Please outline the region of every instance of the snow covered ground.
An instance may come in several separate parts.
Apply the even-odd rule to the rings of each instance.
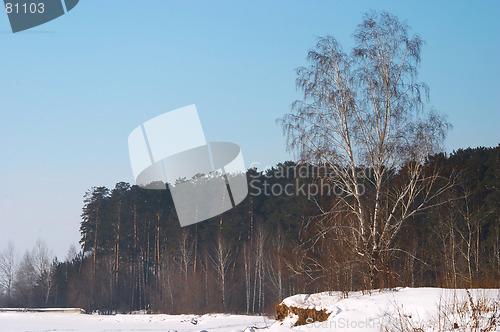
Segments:
[[[292,327],[297,320],[298,316],[292,314],[282,322],[277,321],[267,330],[272,332],[283,331],[314,331],[318,330],[333,331],[465,331],[471,331],[477,320],[479,329],[489,327],[494,320],[492,331],[500,331],[500,289],[475,289],[469,291],[470,297],[465,289],[417,288],[399,288],[394,290],[375,291],[364,295],[360,292],[350,292],[348,298],[342,298],[341,292],[330,292],[296,295],[285,299],[282,303],[288,306],[320,310],[325,309],[330,315],[327,321]],[[471,309],[471,303],[476,310],[474,315]]]
[[[492,322],[492,316],[497,318],[491,331],[500,331],[500,289],[471,290],[468,295],[467,290],[461,290],[433,288],[399,288],[394,290],[375,291],[364,295],[360,292],[351,292],[348,298],[343,298],[339,292],[330,292],[296,295],[285,299],[282,303],[289,306],[327,311],[330,315],[327,321],[313,323],[301,326],[294,326],[298,316],[292,314],[282,322],[265,317],[223,314],[195,315],[90,315],[70,313],[10,312],[0,312],[0,332],[32,331],[118,331],[122,332],[141,331],[217,331],[224,332],[243,331],[247,332],[316,331],[395,331],[421,329],[425,331],[471,331],[475,321],[480,321],[480,327],[485,327]],[[476,315],[472,314],[471,305],[476,308]]]
[[[266,317],[222,314],[213,314],[200,316],[194,315],[96,315],[57,313],[8,312],[7,312],[0,312],[0,332],[6,332],[31,331],[29,332],[54,331],[91,332],[103,331],[130,332],[169,331],[188,332],[211,331],[230,332],[242,331],[249,327],[255,327],[262,328],[270,325],[275,321]]]

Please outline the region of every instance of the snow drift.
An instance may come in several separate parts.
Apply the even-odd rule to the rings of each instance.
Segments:
[[[344,330],[381,331],[442,331],[455,330],[469,331],[475,328],[479,330],[500,331],[500,289],[475,289],[471,290],[460,289],[424,288],[398,288],[391,290],[374,290],[367,294],[352,291],[346,299],[341,292],[326,292],[314,294],[303,294],[295,295],[285,299],[277,306],[276,321],[268,331],[284,331],[288,330],[309,331],[319,329],[331,331]]]

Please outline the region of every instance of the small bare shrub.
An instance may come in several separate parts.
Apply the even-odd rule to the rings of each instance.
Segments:
[[[425,319],[420,319],[411,313],[407,313],[403,311],[403,306],[399,306],[395,302],[396,312],[384,320],[382,331],[418,332],[431,331],[474,331],[481,332],[494,331],[500,327],[500,301],[486,296],[485,292],[480,293],[478,290],[475,297],[471,294],[470,290],[466,289],[466,298],[459,298],[455,290],[452,299],[445,299],[441,298],[437,306],[437,315],[433,317],[429,317]]]
[[[437,318],[440,329],[444,329],[451,328],[466,331],[494,331],[496,327],[500,327],[500,301],[494,299],[488,298],[485,293],[478,293],[475,300],[470,291],[466,288],[467,299],[458,299],[456,293],[452,303],[445,304],[439,307],[439,313]]]

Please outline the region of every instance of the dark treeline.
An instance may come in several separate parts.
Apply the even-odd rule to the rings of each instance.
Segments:
[[[251,169],[247,172],[250,195],[235,208],[215,218],[184,228],[180,227],[169,191],[146,190],[121,182],[113,189],[94,187],[85,194],[81,226],[81,249],[70,254],[65,261],[51,260],[46,247],[41,242],[18,262],[14,261],[13,248],[9,247],[0,256],[2,291],[1,305],[30,307],[35,306],[79,307],[103,312],[145,310],[168,313],[215,312],[261,313],[271,310],[282,298],[296,293],[329,290],[351,291],[369,288],[367,265],[345,237],[342,212],[327,218],[317,217],[337,203],[336,189],[328,186],[320,168],[300,167],[290,161],[263,172]],[[456,178],[453,187],[434,201],[430,208],[412,217],[394,239],[393,250],[383,256],[384,268],[377,272],[374,286],[378,288],[399,286],[478,287],[500,287],[500,146],[493,148],[483,148],[460,150],[448,156],[441,154],[428,158],[426,168],[440,167],[442,179]],[[365,199],[371,199],[368,180]],[[397,181],[399,172],[395,171],[391,174]]]

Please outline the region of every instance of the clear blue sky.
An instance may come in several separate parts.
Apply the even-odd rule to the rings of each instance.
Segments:
[[[445,143],[448,153],[460,147],[495,146],[500,142],[500,1],[259,1],[81,0],[79,5],[69,13],[47,24],[25,32],[11,34],[6,13],[0,13],[0,111],[3,127],[0,133],[0,177],[2,185],[0,201],[0,251],[10,240],[16,243],[19,255],[41,237],[62,260],[71,244],[78,244],[83,192],[93,186],[105,185],[112,188],[119,180],[133,183],[126,138],[136,126],[155,116],[182,106],[196,104],[208,141],[229,141],[240,144],[247,166],[257,161],[263,167],[292,158],[285,150],[285,141],[275,120],[289,111],[290,104],[299,96],[295,88],[295,68],[305,64],[306,51],[314,46],[317,36],[334,35],[347,49],[351,44],[351,35],[367,9],[386,10],[407,20],[413,31],[425,40],[420,78],[430,86],[430,105],[447,115],[454,127]]]

